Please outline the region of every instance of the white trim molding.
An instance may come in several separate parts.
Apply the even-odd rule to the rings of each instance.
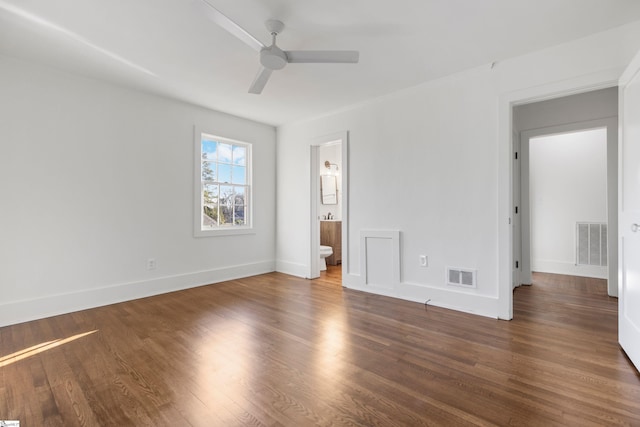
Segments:
[[[120,284],[104,287],[46,296],[27,300],[16,301],[0,304],[0,327],[73,312],[171,292],[272,272],[275,270],[275,263],[271,261],[265,261],[185,274],[163,277],[150,280]]]
[[[361,284],[368,289],[378,289],[374,292],[379,292],[385,294],[384,290],[395,289],[399,286],[401,280],[400,273],[400,231],[396,230],[361,230],[360,235],[360,274]],[[370,255],[369,246],[369,240],[379,242],[387,248],[380,247],[380,251],[388,249],[388,259],[384,259],[377,256],[374,261]],[[381,276],[390,278],[392,280],[384,280],[385,286],[382,287],[373,283],[377,278],[371,278],[369,265]],[[384,265],[391,267],[386,271],[379,269]]]

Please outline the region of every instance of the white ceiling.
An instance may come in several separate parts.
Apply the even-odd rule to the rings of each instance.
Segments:
[[[271,43],[263,22],[270,18],[281,19],[287,27],[278,38],[278,45],[285,50],[360,50],[359,64],[292,64],[274,73],[261,95],[248,94],[247,90],[258,69],[258,53],[202,16],[190,0],[0,0],[0,54],[21,58],[77,73],[160,94],[269,124],[278,125],[332,111],[455,72],[558,44],[640,19],[640,0],[363,0],[207,0],[213,5],[265,44]]]

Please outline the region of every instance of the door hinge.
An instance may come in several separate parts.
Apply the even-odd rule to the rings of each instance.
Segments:
[[[519,261],[516,261],[515,263],[515,267],[516,269],[519,268]]]
[[[515,206],[515,214],[518,214],[518,206]]]
[[[518,157],[518,152],[515,152],[515,158],[517,161]]]

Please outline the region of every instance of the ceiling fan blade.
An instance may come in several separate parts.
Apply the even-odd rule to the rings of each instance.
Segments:
[[[289,63],[357,63],[359,59],[359,51],[285,51]]]
[[[258,40],[237,24],[229,18],[206,1],[204,0],[193,0],[193,4],[212,21],[257,51],[261,51],[266,46]]]
[[[248,92],[254,94],[260,94],[265,86],[273,70],[263,67],[261,67],[256,76],[253,82],[250,87]]]

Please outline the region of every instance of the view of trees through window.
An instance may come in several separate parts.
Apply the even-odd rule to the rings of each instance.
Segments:
[[[248,180],[248,164],[250,145],[202,134],[201,142],[201,164],[202,230],[209,230],[224,227],[244,226],[249,225],[248,216],[248,205],[250,186]]]

